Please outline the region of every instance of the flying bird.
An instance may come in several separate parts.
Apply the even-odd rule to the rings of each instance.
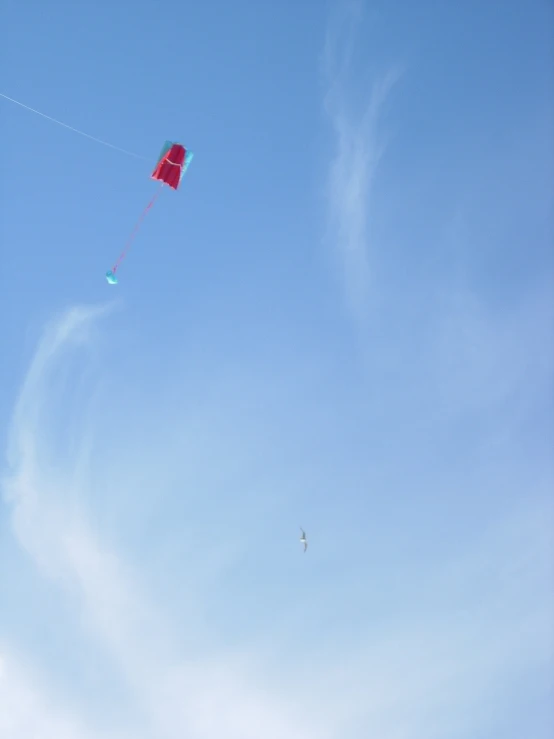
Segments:
[[[308,544],[307,543],[306,535],[303,529],[300,526],[300,528],[302,535],[300,538],[300,542],[303,543],[304,547],[304,552],[306,552]]]

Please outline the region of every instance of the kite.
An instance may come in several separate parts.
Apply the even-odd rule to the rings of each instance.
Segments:
[[[166,185],[176,191],[193,157],[193,153],[189,151],[181,144],[166,140],[151,178],[158,181],[162,187]],[[111,149],[138,159],[145,159],[145,157],[101,139],[44,113],[0,92],[0,97],[79,135]],[[116,273],[122,261],[125,257],[147,213],[154,204],[161,190],[161,187],[145,208],[137,222],[120,256],[111,269],[106,274],[107,283],[114,285],[118,283]]]
[[[119,257],[111,269],[106,272],[106,278],[109,284],[113,285],[119,283],[116,273],[121,263],[124,259],[138,232],[146,215],[157,199],[164,185],[166,185],[172,189],[177,190],[187,169],[193,157],[193,153],[185,148],[182,144],[166,141],[163,147],[154,170],[150,178],[160,183],[161,187],[152,198],[141,214]]]
[[[302,528],[300,528],[302,535],[300,538],[300,542],[303,543],[304,547],[304,552],[306,552],[308,546],[307,542],[306,535]]]

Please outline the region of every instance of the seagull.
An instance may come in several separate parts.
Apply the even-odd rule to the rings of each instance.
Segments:
[[[300,539],[300,542],[303,543],[304,547],[304,552],[306,552],[308,544],[307,543],[306,535],[303,529],[300,526],[300,528],[302,535]]]

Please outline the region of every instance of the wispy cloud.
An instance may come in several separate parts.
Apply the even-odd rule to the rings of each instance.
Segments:
[[[363,3],[349,2],[337,9],[329,24],[323,56],[323,66],[326,88],[325,109],[336,135],[337,154],[332,158],[328,183],[331,237],[336,244],[342,265],[349,308],[357,319],[363,321],[368,308],[367,301],[371,278],[370,253],[370,237],[371,197],[379,163],[384,153],[386,139],[380,129],[383,108],[390,92],[400,75],[399,69],[395,68],[376,78],[368,85],[360,83],[352,91],[351,62],[356,46],[356,33],[362,19]]]
[[[53,587],[63,588],[80,610],[73,614],[85,641],[91,639],[130,697],[130,707],[112,720],[76,705],[49,686],[59,682],[39,678],[8,646],[0,646],[0,733],[13,739],[27,739],[34,735],[71,739],[174,739],[185,734],[192,739],[306,738],[331,739],[377,735],[382,739],[441,739],[456,727],[459,736],[468,736],[486,721],[486,703],[499,694],[513,695],[519,679],[533,674],[552,658],[550,623],[553,602],[548,590],[551,570],[550,506],[538,495],[529,509],[512,513],[497,526],[482,531],[468,553],[437,565],[419,560],[420,582],[403,585],[402,609],[377,617],[369,599],[364,610],[348,607],[367,584],[367,561],[348,565],[352,590],[344,583],[346,572],[328,571],[315,553],[313,574],[323,580],[323,590],[303,579],[301,612],[283,602],[281,617],[288,628],[302,634],[307,622],[316,630],[328,598],[344,603],[339,622],[314,645],[303,645],[302,638],[292,639],[293,651],[269,647],[285,626],[243,642],[215,640],[211,647],[184,648],[184,642],[194,643],[194,635],[182,640],[169,630],[168,611],[172,604],[155,604],[131,564],[95,529],[81,502],[96,499],[100,492],[91,481],[101,478],[101,463],[90,454],[84,424],[72,424],[77,462],[62,464],[63,444],[51,433],[59,408],[73,385],[81,383],[82,367],[76,363],[77,350],[95,347],[93,336],[104,308],[71,309],[46,331],[23,385],[11,426],[10,473],[5,482],[17,537],[41,572],[54,579]],[[185,596],[193,602],[203,598],[203,589],[189,584]],[[223,612],[227,601],[212,595],[210,602]],[[186,618],[180,624],[183,633],[195,628]],[[346,635],[356,629],[359,641],[354,646]],[[216,590],[225,577],[211,579]],[[386,562],[372,562],[375,568],[387,567]],[[400,575],[388,566],[392,581]],[[198,555],[193,566],[202,567]]]
[[[104,308],[76,308],[69,311],[46,331],[24,383],[12,422],[10,450],[11,475],[5,481],[5,492],[13,507],[13,520],[18,539],[42,571],[62,582],[64,586],[81,604],[81,619],[112,657],[121,675],[135,695],[137,709],[144,719],[143,737],[180,737],[185,730],[192,737],[269,737],[316,737],[314,733],[294,710],[277,699],[268,697],[258,681],[251,681],[243,661],[227,654],[223,662],[207,660],[193,664],[181,661],[165,638],[167,627],[162,614],[133,586],[133,573],[88,524],[78,504],[84,493],[74,488],[75,478],[72,467],[62,468],[56,465],[56,451],[48,441],[49,423],[54,417],[47,409],[63,400],[63,392],[52,398],[53,379],[72,361],[71,348],[86,344]],[[44,721],[65,737],[83,736],[71,721],[63,719],[37,698],[35,690],[23,678],[16,680],[11,673],[18,668],[12,666],[0,695],[6,725],[10,726],[13,739],[28,737],[26,718],[12,699],[13,689],[22,701],[31,701],[36,715],[42,710]]]
[[[114,733],[108,732],[103,733],[91,732],[81,719],[70,710],[65,703],[60,704],[47,698],[44,684],[10,656],[6,656],[0,646],[0,736],[10,739],[105,739],[131,739],[131,735],[123,732]]]

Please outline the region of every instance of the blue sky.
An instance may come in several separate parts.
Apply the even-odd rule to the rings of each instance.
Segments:
[[[552,736],[554,578],[553,218],[554,126],[553,7],[549,2],[307,2],[117,3],[48,3],[6,1],[1,14],[4,36],[1,93],[146,159],[127,157],[1,99],[0,440],[3,450],[0,526],[0,735],[8,739],[343,739],[513,739]],[[124,262],[117,288],[103,279],[155,188],[149,176],[165,139],[180,140],[196,154],[179,192],[163,191]],[[299,525],[308,533],[309,552],[302,554]]]

